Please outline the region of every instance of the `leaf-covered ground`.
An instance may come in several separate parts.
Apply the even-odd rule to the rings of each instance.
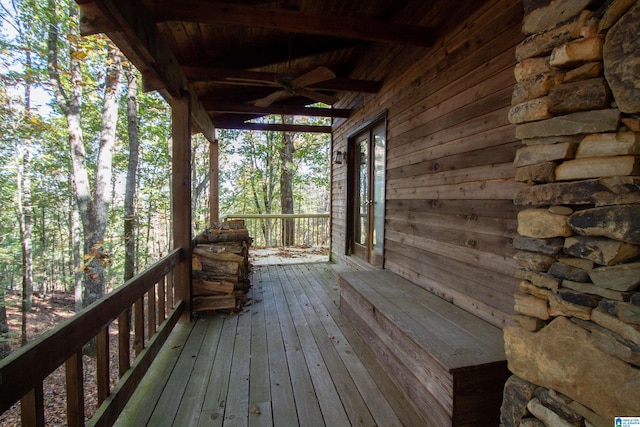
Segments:
[[[43,298],[34,297],[33,310],[28,314],[27,323],[27,335],[29,342],[51,329],[74,314],[74,302],[72,293],[55,292]],[[66,426],[66,396],[64,367],[60,367],[44,381],[45,422],[47,426]],[[95,360],[88,356],[83,356],[85,404],[85,418],[88,419],[97,409],[96,377]],[[6,295],[8,321],[10,329],[11,346],[14,351],[20,347],[21,316],[19,294],[10,292]],[[112,326],[110,335],[111,381],[113,387],[117,379],[117,342],[116,329]],[[20,404],[16,403],[12,408],[0,415],[0,426],[20,426]]]

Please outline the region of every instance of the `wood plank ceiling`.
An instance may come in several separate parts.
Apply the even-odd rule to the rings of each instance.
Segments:
[[[330,126],[307,126],[276,124],[257,124],[253,119],[272,114],[343,118],[350,117],[350,109],[309,106],[317,101],[333,104],[349,92],[376,93],[385,82],[352,78],[352,72],[367,50],[379,43],[386,43],[430,47],[437,38],[437,24],[443,22],[448,15],[442,5],[455,2],[412,0],[244,0],[227,1],[183,0],[77,0],[81,8],[81,30],[84,35],[105,32],[141,71],[146,90],[159,90],[171,97],[191,93],[194,122],[203,133],[218,128],[307,131],[330,132]]]

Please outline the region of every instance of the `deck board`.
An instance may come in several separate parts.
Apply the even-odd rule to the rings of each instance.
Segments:
[[[240,314],[218,314],[202,317],[190,324],[179,326],[179,337],[171,339],[148,375],[156,380],[135,394],[119,420],[119,425],[188,426],[359,426],[420,426],[424,423],[366,346],[340,313],[337,304],[338,286],[331,266],[326,263],[256,267],[252,277],[251,302]]]

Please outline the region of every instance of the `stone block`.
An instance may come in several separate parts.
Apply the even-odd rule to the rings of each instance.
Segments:
[[[530,413],[538,419],[542,421],[545,426],[564,427],[575,427],[575,425],[567,421],[550,409],[546,407],[540,402],[538,398],[534,398],[528,403],[527,407]]]
[[[556,117],[549,119],[531,123],[527,123],[516,126],[516,138],[523,139],[569,135],[586,134],[616,131],[620,120],[620,111],[616,109],[606,109],[583,112],[578,112]]]
[[[635,132],[640,132],[640,119],[632,117],[622,117],[621,121],[625,128],[625,130],[627,130]]]
[[[557,115],[581,111],[596,110],[605,109],[611,106],[611,93],[607,84],[603,78],[597,78],[581,81],[561,84],[550,88],[548,97],[550,101],[547,111],[551,114]]]
[[[640,406],[640,370],[634,368],[625,362],[602,351],[591,342],[589,332],[562,316],[552,321],[548,326],[537,332],[533,333],[518,327],[511,326],[504,328],[505,346],[509,369],[516,375],[528,381],[557,391],[591,409],[604,418],[612,420],[614,416],[622,414],[634,414]]]
[[[520,190],[514,198],[514,204],[521,206],[560,205],[592,205],[601,206],[634,203],[640,203],[640,177],[623,176],[571,182],[552,183],[526,187]]]
[[[635,4],[636,0],[612,0],[608,6],[604,14],[600,20],[598,24],[598,32],[603,33],[610,28],[629,10],[631,6]]]
[[[591,260],[600,265],[612,265],[619,264],[640,255],[640,246],[605,238],[598,237],[578,236],[573,236],[565,238],[564,252],[570,255]]]
[[[520,236],[515,236],[513,243],[513,247],[516,249],[534,252],[539,252],[548,255],[555,256],[561,253],[564,245],[564,238],[537,239]]]
[[[640,262],[621,264],[609,267],[599,267],[589,272],[590,279],[597,286],[622,292],[632,291],[640,287]]]
[[[582,141],[583,137],[579,135],[558,135],[560,136],[541,137],[537,138],[523,139],[521,140],[522,144],[527,146],[542,145],[548,145],[569,142],[578,144]]]
[[[611,27],[607,34],[603,52],[605,75],[611,89],[618,108],[625,113],[634,114],[640,112],[640,86],[637,79],[640,74],[640,35],[640,3],[636,2],[619,20],[616,24]]]
[[[538,76],[558,74],[549,64],[549,56],[543,57],[528,58],[518,62],[514,68],[514,77],[518,83],[534,78],[538,78]]]
[[[640,306],[640,292],[635,292],[637,293],[633,293],[630,299],[630,301],[632,304]]]
[[[603,310],[607,311],[610,315],[615,316],[623,322],[636,325],[640,325],[640,307],[627,302],[618,301],[602,300],[599,305]]]
[[[508,121],[513,124],[518,124],[542,120],[553,117],[549,111],[549,107],[551,103],[550,99],[547,97],[542,97],[524,102],[511,108],[508,114]]]
[[[531,295],[516,293],[514,296],[514,310],[518,313],[543,320],[546,320],[550,318],[549,313],[548,301]]]
[[[546,96],[553,87],[562,81],[563,75],[559,73],[542,73],[521,81],[514,87],[511,101],[512,105],[517,105],[527,101]]]
[[[558,44],[569,42],[579,35],[579,28],[584,23],[577,20],[541,33],[532,35],[524,39],[516,48],[516,57],[517,61],[521,62],[526,59],[535,57],[548,56]]]
[[[577,234],[588,236],[601,236],[623,241],[629,243],[640,244],[640,204],[610,206],[587,209],[576,212],[569,217],[568,222],[574,232]]]
[[[600,296],[587,294],[581,292],[570,289],[565,288],[561,288],[558,294],[563,301],[576,305],[583,307],[594,308],[598,305],[601,300]]]
[[[601,326],[614,332],[635,345],[640,346],[640,327],[624,322],[616,317],[611,315],[601,308],[597,308],[592,311],[591,320]]]
[[[582,425],[585,418],[567,405],[573,401],[568,397],[555,391],[541,387],[535,390],[535,395],[544,406],[552,410],[566,420],[572,423],[572,425]]]
[[[513,258],[519,266],[530,270],[539,271],[547,271],[550,266],[556,261],[555,257],[550,256],[539,253],[524,251],[518,251],[514,254]]]
[[[510,316],[511,321],[516,324],[528,331],[533,332],[540,330],[547,323],[539,319],[523,315],[515,314]]]
[[[588,135],[580,142],[575,157],[577,158],[615,156],[640,155],[640,132],[620,132],[618,133],[603,133]]]
[[[585,427],[611,427],[611,424],[609,420],[605,420],[604,418],[585,406],[574,400],[569,405],[570,407],[585,418]]]
[[[608,299],[618,301],[629,301],[631,294],[630,292],[624,292],[616,291],[598,286],[591,283],[576,282],[567,280],[565,280],[561,283],[563,288],[571,289],[586,294],[596,295]]]
[[[603,54],[604,35],[596,35],[596,36],[574,40],[563,44],[553,49],[550,58],[550,64],[555,67],[575,67],[584,63],[602,60]]]
[[[527,166],[519,167],[516,170],[515,180],[518,182],[523,182],[528,184],[541,183],[546,183],[555,182],[555,169],[557,166],[557,162],[546,162]]]
[[[552,265],[547,273],[559,279],[568,280],[585,283],[590,281],[590,279],[587,271],[559,262],[557,262]]]
[[[549,207],[550,212],[555,214],[568,216],[572,214],[574,211],[573,209],[567,206],[555,205]]]
[[[614,157],[601,157],[583,158],[567,161],[563,163],[556,168],[555,175],[557,181],[576,180],[604,177],[623,176],[636,175],[640,174],[640,157],[636,156],[616,156]]]
[[[503,395],[504,397],[500,413],[500,420],[504,427],[518,427],[520,422],[527,414],[527,404],[533,397],[537,386],[516,376],[511,375],[505,383]]]
[[[590,79],[603,76],[604,70],[603,63],[599,61],[597,62],[592,62],[584,64],[576,68],[567,71],[564,76],[564,82],[567,83]]]
[[[535,271],[525,270],[517,270],[513,277],[523,280],[526,280],[536,285],[536,286],[543,287],[552,291],[557,292],[559,288],[561,281],[558,279],[546,273],[539,272]]]
[[[538,419],[536,418],[528,418],[524,419],[520,422],[519,427],[546,427],[544,423]]]
[[[522,281],[519,286],[519,289],[522,293],[534,296],[538,298],[543,299],[548,301],[552,292],[545,288],[539,287],[528,281]]]
[[[573,317],[584,320],[590,320],[592,308],[586,306],[575,304],[562,298],[556,294],[552,294],[549,300],[549,315],[552,317],[566,316],[564,317]]]
[[[554,214],[545,209],[526,209],[518,212],[518,234],[527,237],[542,239],[550,238],[571,236],[573,233],[567,222],[567,216]]]
[[[575,143],[568,142],[551,145],[547,145],[529,146],[523,147],[517,150],[514,161],[514,167],[520,167],[558,160],[570,159],[574,157],[577,147]]]
[[[594,262],[590,260],[580,258],[570,257],[558,257],[558,261],[564,264],[586,271],[591,271],[594,267]]]
[[[581,14],[591,2],[591,0],[553,0],[546,3],[543,7],[535,8],[525,15],[522,26],[522,32],[525,34],[534,34],[542,32],[554,27],[561,23],[569,20]]]
[[[589,322],[578,320],[573,321],[591,333],[591,339],[594,345],[601,350],[606,353],[633,365],[640,366],[640,347],[622,337],[618,334],[593,322]]]

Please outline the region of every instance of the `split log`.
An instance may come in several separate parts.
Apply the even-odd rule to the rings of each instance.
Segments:
[[[232,294],[230,295],[218,295],[198,296],[193,298],[193,307],[194,311],[199,312],[208,311],[236,309],[236,296]]]
[[[235,284],[231,282],[220,280],[216,281],[198,280],[194,280],[193,283],[193,295],[198,296],[216,294],[233,294],[235,288]]]

